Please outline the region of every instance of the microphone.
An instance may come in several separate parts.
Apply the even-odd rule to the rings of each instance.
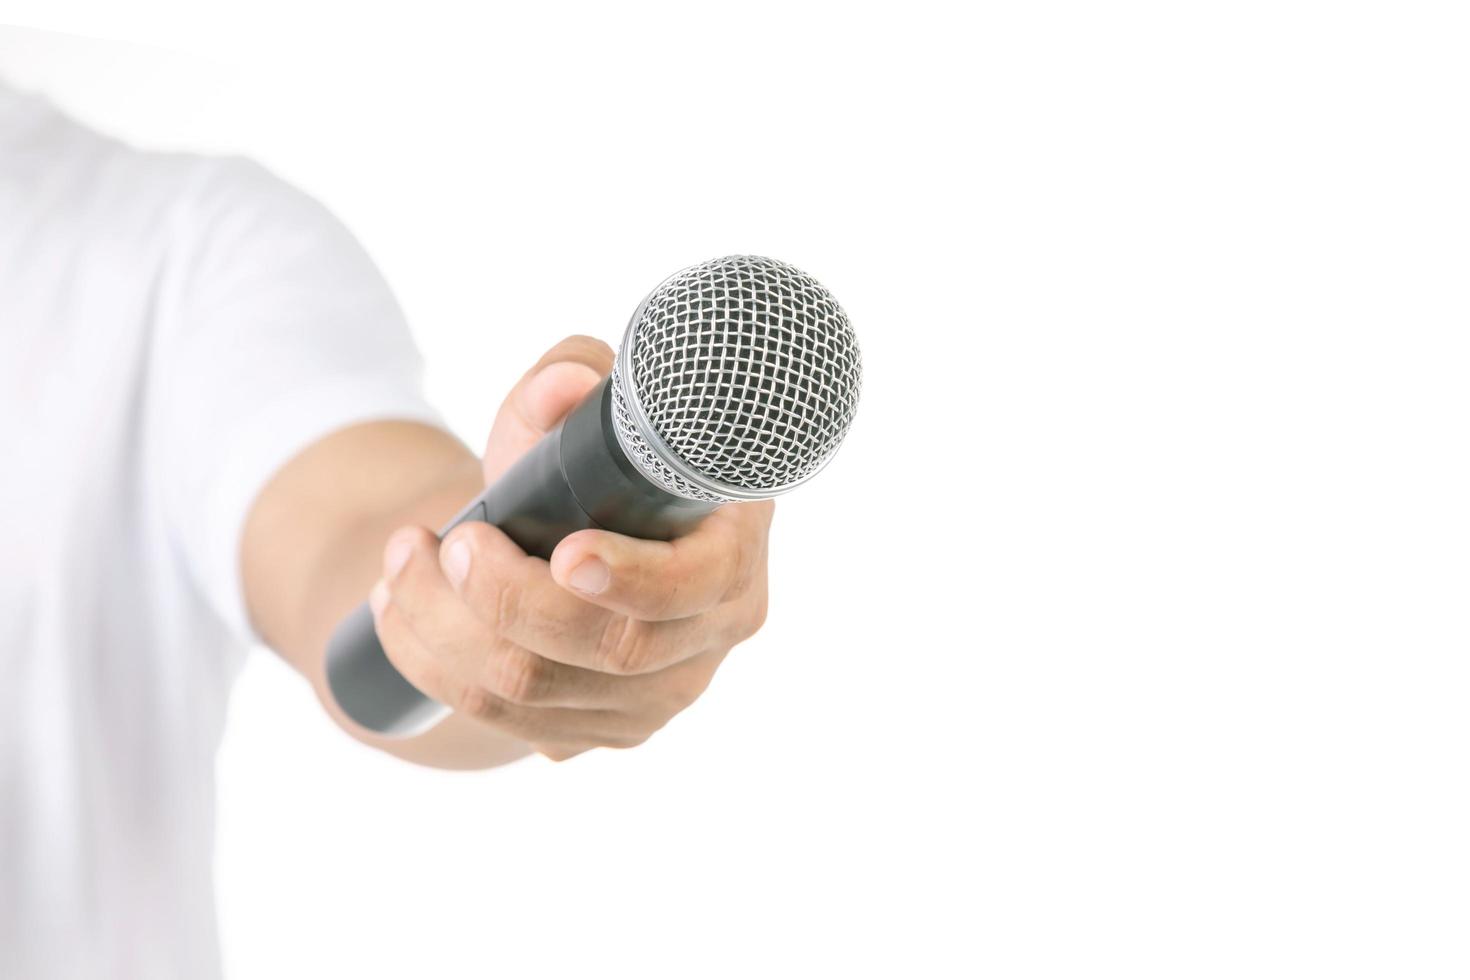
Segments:
[[[688,532],[722,503],[773,498],[808,480],[830,461],[852,424],[861,385],[861,353],[845,312],[820,282],[788,264],[758,256],[728,256],[689,267],[664,280],[636,307],[610,374],[557,426],[446,525],[439,536],[466,520],[494,523],[529,554],[549,559],[559,540],[579,529],[598,528],[645,539],[668,540]],[[429,729],[451,711],[410,685],[385,656],[366,602],[340,622],[327,648],[327,678],[335,702],[357,723],[379,734],[404,737]]]

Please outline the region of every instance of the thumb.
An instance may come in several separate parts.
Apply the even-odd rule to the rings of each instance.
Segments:
[[[611,367],[612,354],[605,344],[590,338],[574,337],[560,343],[540,359],[537,365],[523,377],[505,400],[492,427],[482,462],[483,473],[487,484],[495,480],[544,435],[575,408]]]

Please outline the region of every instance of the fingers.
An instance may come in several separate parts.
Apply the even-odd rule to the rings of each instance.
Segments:
[[[670,542],[645,541],[599,530],[583,530],[561,541],[550,561],[551,574],[559,585],[589,602],[639,620],[668,621],[692,616],[737,598],[764,582],[768,530],[774,509],[771,501],[727,505],[711,514],[691,534]]]
[[[569,664],[581,664],[584,659],[557,651],[596,644],[615,614],[581,600],[555,585],[544,561],[525,555],[499,528],[480,522],[467,522],[454,528],[444,541],[442,556],[444,568],[458,593],[482,621],[510,640]]]
[[[561,665],[586,669],[598,676],[654,674],[713,649],[727,648],[749,633],[742,633],[739,616],[721,612],[700,618],[660,622],[640,622],[588,602],[557,585],[544,561],[526,556],[498,529],[475,521],[456,527],[445,539],[441,560],[460,597],[488,629],[514,644]],[[635,692],[629,687],[610,683],[596,695],[616,699]]]
[[[602,531],[580,531],[564,540],[549,563],[528,556],[496,527],[473,521],[454,528],[442,543],[425,528],[407,528],[395,533],[384,553],[384,578],[371,594],[375,623],[389,659],[412,684],[460,712],[499,729],[556,758],[568,758],[590,747],[637,745],[700,695],[728,650],[758,629],[765,614],[767,535],[773,507],[767,502],[728,506],[712,514],[691,534],[672,542],[645,542]]]
[[[487,484],[497,478],[518,458],[577,405],[612,368],[613,353],[607,345],[595,338],[576,336],[563,340],[545,354],[532,369],[525,374],[507,397],[493,425],[484,454],[484,473]]]
[[[702,693],[724,655],[724,650],[691,660],[661,674],[642,677],[604,676],[544,660],[516,646],[494,642],[472,616],[456,615],[457,598],[436,575],[431,536],[427,531],[411,529],[396,534],[388,550],[395,576],[376,587],[372,604],[377,632],[392,663],[411,683],[456,711],[530,744],[553,759],[566,759],[596,746],[631,747],[639,744]],[[465,671],[465,664],[473,664],[482,646],[491,652],[482,659],[486,669]]]
[[[410,529],[395,534],[386,550],[385,579],[374,599],[375,616],[386,651],[395,640],[402,640],[404,661],[400,668],[407,678],[443,700],[461,699],[470,688],[481,688],[509,703],[526,706],[591,708],[614,707],[623,702],[617,687],[626,680],[550,661],[516,644],[483,620],[459,595],[440,567],[443,560],[437,540],[424,529]]]
[[[409,528],[394,534],[386,551],[384,583],[374,590],[373,606],[379,635],[394,664],[414,685],[449,704],[461,706],[479,690],[509,704],[525,707],[627,711],[633,708],[665,718],[687,706],[702,689],[714,667],[700,657],[709,649],[724,651],[737,640],[722,623],[635,624],[610,630],[607,623],[622,618],[570,596],[551,581],[544,562],[523,556],[502,533],[487,524],[466,525],[442,545],[424,529]],[[596,669],[600,657],[612,657],[620,670]],[[604,634],[619,640],[604,652],[598,645]],[[460,555],[460,546],[471,548],[469,556]]]
[[[378,621],[379,636],[395,667],[422,690],[465,715],[530,744],[564,747],[562,758],[594,746],[630,747],[641,743],[648,736],[645,727],[615,711],[539,707],[517,704],[481,686],[456,681],[442,671],[442,660],[414,633],[401,613],[390,604]]]

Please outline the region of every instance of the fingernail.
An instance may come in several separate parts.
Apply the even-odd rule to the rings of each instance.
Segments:
[[[575,567],[568,575],[568,584],[574,589],[587,595],[597,595],[604,591],[610,583],[610,571],[607,565],[597,557],[589,557]]]
[[[407,562],[412,552],[412,541],[405,536],[391,540],[385,551],[384,566],[384,577],[389,580],[393,580]]]
[[[380,617],[390,598],[389,590],[385,581],[379,580],[371,590],[368,599],[369,605],[375,619]]]
[[[460,539],[451,542],[445,546],[441,552],[441,566],[446,576],[457,589],[463,582],[467,576],[471,561],[471,555],[469,546],[464,540]]]

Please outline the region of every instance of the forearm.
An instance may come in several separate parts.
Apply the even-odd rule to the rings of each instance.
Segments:
[[[454,716],[422,735],[406,739],[385,739],[355,725],[336,708],[325,683],[325,649],[337,622],[364,599],[381,572],[383,545],[392,531],[409,523],[437,529],[482,488],[481,464],[460,442],[445,432],[417,424],[384,422],[358,426],[333,435],[305,451],[274,476],[252,510],[244,535],[243,560],[247,600],[254,625],[268,644],[309,679],[331,716],[357,739],[415,763],[446,768],[486,768],[526,755],[529,748],[481,723]]]

